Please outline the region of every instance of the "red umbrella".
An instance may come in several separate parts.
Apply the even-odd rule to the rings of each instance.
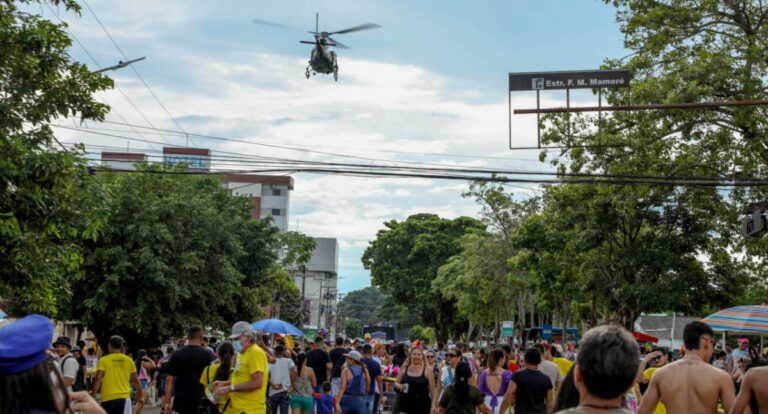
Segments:
[[[656,343],[658,342],[658,338],[651,336],[641,332],[634,331],[633,334],[634,338],[639,341],[644,342],[651,342]]]

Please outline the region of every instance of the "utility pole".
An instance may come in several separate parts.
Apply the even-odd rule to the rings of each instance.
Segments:
[[[341,293],[337,293],[337,304],[336,327],[336,335],[339,336],[345,332],[344,320],[346,316],[344,308],[340,305],[345,294]]]
[[[328,286],[326,292],[324,296],[324,300],[326,304],[326,328],[330,331],[334,324],[334,314],[335,316],[334,308],[336,307],[334,302],[336,297],[336,292],[331,290],[335,288],[332,286]]]
[[[321,319],[323,306],[323,302],[322,298],[323,294],[323,283],[325,278],[325,274],[321,276],[320,284],[320,288],[318,294],[318,306],[317,325],[318,331],[321,327]]]

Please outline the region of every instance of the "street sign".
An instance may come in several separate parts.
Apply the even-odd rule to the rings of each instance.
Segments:
[[[501,337],[506,338],[514,337],[514,322],[512,321],[502,321]]]
[[[573,71],[539,72],[513,73],[509,73],[509,91],[559,90],[567,89],[602,88],[628,87],[632,76],[628,70],[592,70],[590,71]]]

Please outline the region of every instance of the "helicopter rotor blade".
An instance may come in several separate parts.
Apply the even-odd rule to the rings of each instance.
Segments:
[[[337,34],[341,34],[370,29],[378,28],[382,27],[380,25],[373,23],[367,23],[349,28],[343,30],[327,33],[330,35]]]
[[[253,18],[252,23],[271,27],[289,30],[294,31],[302,31],[302,30],[289,26],[277,23],[267,21],[258,19],[254,19]]]
[[[342,43],[330,37],[327,38],[327,39],[337,46],[335,46],[335,47],[343,49],[349,49],[349,47]]]

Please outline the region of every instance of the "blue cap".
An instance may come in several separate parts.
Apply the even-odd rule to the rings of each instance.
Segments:
[[[48,359],[46,351],[49,347],[53,336],[53,325],[50,319],[41,315],[33,314],[0,327],[0,374],[7,375],[25,371]]]

